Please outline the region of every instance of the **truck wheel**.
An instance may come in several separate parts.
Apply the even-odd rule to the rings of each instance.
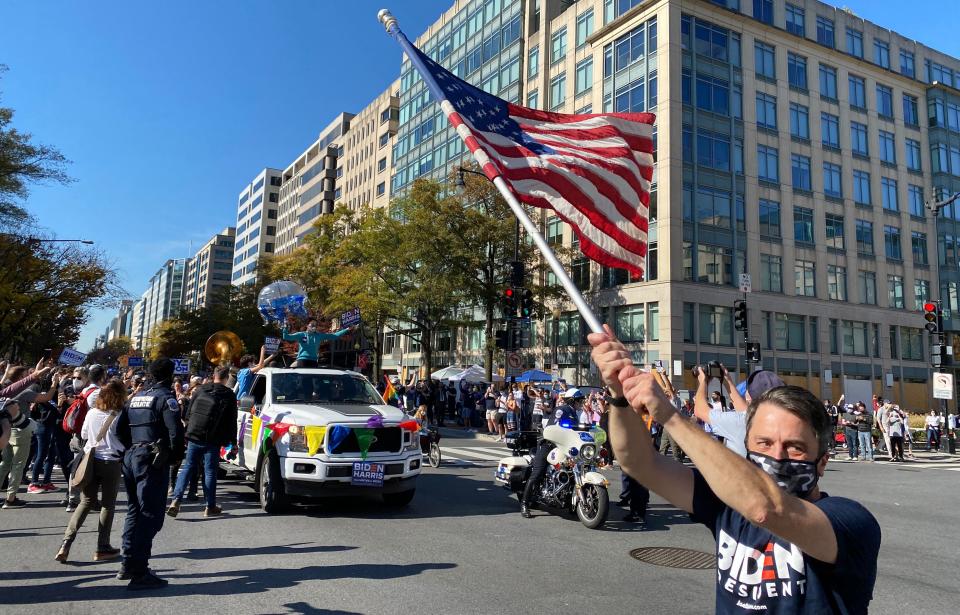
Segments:
[[[415,489],[409,489],[411,490],[394,493],[386,493],[382,495],[385,504],[392,507],[400,508],[409,505],[415,495]]]
[[[289,501],[286,495],[280,469],[279,458],[275,450],[271,450],[261,458],[259,473],[258,489],[260,497],[260,504],[263,511],[269,514],[281,513],[288,509]]]

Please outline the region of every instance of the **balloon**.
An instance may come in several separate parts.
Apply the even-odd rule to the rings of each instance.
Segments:
[[[264,287],[260,292],[258,298],[258,309],[267,324],[272,321],[282,322],[290,315],[304,318],[308,316],[306,308],[306,294],[302,287],[293,282],[285,280],[280,280]]]

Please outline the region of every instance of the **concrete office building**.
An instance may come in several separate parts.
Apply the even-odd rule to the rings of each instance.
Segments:
[[[131,338],[134,349],[143,350],[154,327],[162,321],[179,316],[185,290],[184,277],[188,259],[170,259],[151,278],[147,289],[133,307]]]
[[[343,139],[343,159],[339,160],[336,171],[335,202],[345,204],[355,212],[366,206],[385,207],[390,203],[391,151],[398,128],[399,106],[399,81],[396,81],[349,121],[351,126]]]
[[[236,286],[256,283],[259,261],[264,254],[271,254],[275,252],[279,205],[279,189],[281,182],[281,171],[267,167],[256,175],[249,185],[242,189],[238,197],[237,220],[235,231],[235,242],[233,246],[231,283]]]
[[[748,295],[750,337],[761,344],[763,366],[827,398],[838,399],[845,378],[867,381],[874,392],[922,409],[931,406],[928,357],[931,346],[918,308],[926,298],[942,298],[949,317],[960,309],[958,246],[960,207],[946,209],[936,221],[923,205],[937,191],[960,191],[960,61],[843,10],[812,0],[643,1],[639,0],[519,0],[457,2],[416,44],[462,77],[510,101],[557,112],[646,111],[656,113],[655,140],[657,156],[650,206],[649,257],[643,281],[578,258],[568,268],[603,321],[611,322],[642,364],[661,359],[684,389],[695,385],[688,368],[715,358],[745,373],[742,333],[734,331],[732,309],[741,272],[751,274],[753,292]],[[460,162],[464,149],[406,61],[401,66],[399,129],[394,154],[393,193],[399,193],[419,176],[443,177]],[[582,322],[571,305],[551,306],[545,319],[534,323],[534,347],[523,351],[529,366],[558,363],[565,378],[582,382],[593,380]],[[481,357],[480,328],[467,328],[452,336],[449,352],[439,352],[438,362],[466,362]],[[570,245],[571,233],[561,221],[545,212],[542,227],[548,239]],[[405,365],[417,365],[417,351],[404,341]],[[960,321],[948,317],[947,328],[956,330]],[[520,36],[514,37],[513,18],[521,23]],[[511,62],[519,58],[519,80]],[[387,352],[395,336],[388,332]]]
[[[231,285],[233,265],[235,236],[236,228],[227,227],[210,239],[189,261],[186,269],[184,299],[184,306],[189,309],[198,309],[204,307],[217,290]]]
[[[111,341],[119,337],[128,337],[131,335],[132,319],[132,314],[134,302],[131,300],[122,300],[118,311],[118,315],[113,318],[107,332],[107,341]]]
[[[341,194],[336,193],[336,175],[339,162],[344,153],[343,138],[350,128],[350,122],[354,115],[350,113],[341,113],[320,134],[312,144],[282,171],[279,195],[279,210],[276,249],[277,254],[289,254],[299,245],[304,236],[311,232],[315,221],[320,214],[332,212],[335,202],[340,200]]]

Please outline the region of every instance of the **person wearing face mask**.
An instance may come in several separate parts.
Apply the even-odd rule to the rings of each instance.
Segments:
[[[624,346],[607,326],[604,333],[591,333],[592,354],[604,381],[617,397],[610,400],[610,438],[622,470],[708,527],[716,538],[717,560],[716,613],[773,612],[784,614],[867,613],[876,579],[881,532],[875,517],[858,502],[819,491],[818,482],[828,462],[830,423],[822,404],[812,393],[796,386],[778,386],[752,400],[746,412],[746,459],[719,444],[677,413],[650,375],[637,370]],[[694,463],[694,469],[654,453],[641,413],[645,411],[666,428]]]
[[[294,367],[314,368],[318,367],[319,345],[323,342],[337,339],[350,332],[352,328],[346,328],[334,333],[318,333],[317,328],[317,321],[314,317],[307,320],[307,326],[305,331],[289,334],[286,325],[281,329],[282,337],[285,341],[298,342],[298,353]]]

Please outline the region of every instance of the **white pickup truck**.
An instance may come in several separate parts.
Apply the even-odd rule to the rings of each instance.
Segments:
[[[249,394],[239,400],[238,435],[242,433],[238,455],[233,463],[254,478],[262,509],[268,513],[283,512],[292,500],[370,494],[380,495],[388,505],[405,506],[414,498],[417,475],[421,469],[421,452],[418,433],[398,427],[408,416],[396,407],[387,405],[367,379],[359,373],[334,369],[291,369],[269,368],[257,373]],[[374,429],[365,460],[361,456],[361,446],[353,429],[369,427]],[[283,424],[287,432],[278,438],[263,438],[263,424]],[[322,441],[314,455],[309,454],[307,436],[309,430],[315,437],[323,427]]]

